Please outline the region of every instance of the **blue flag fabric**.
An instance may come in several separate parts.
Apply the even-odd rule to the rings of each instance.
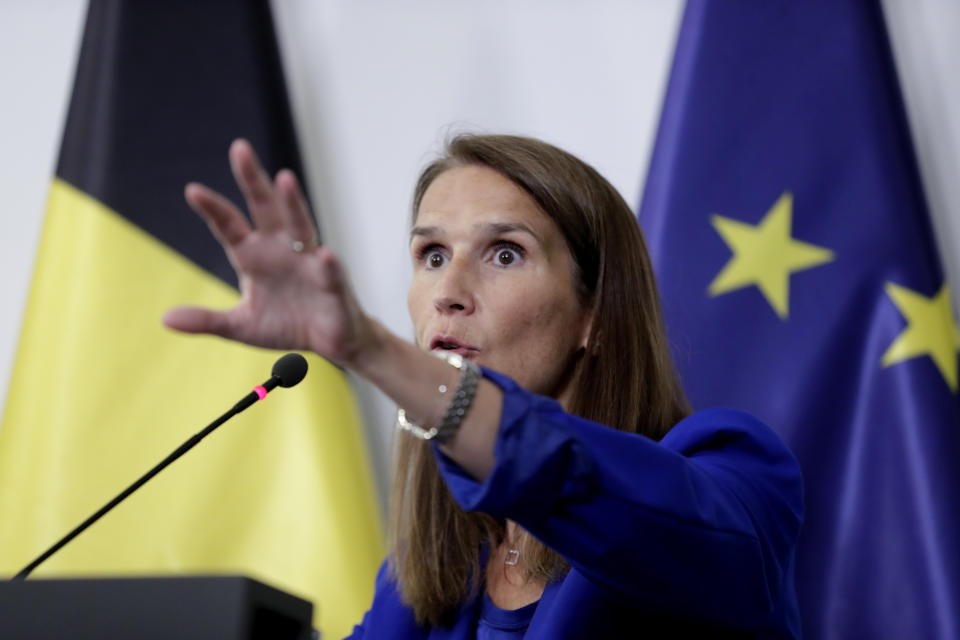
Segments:
[[[797,586],[806,638],[955,638],[960,636],[960,403],[957,354],[960,338],[931,231],[879,3],[861,0],[745,3],[690,0],[683,21],[640,216],[654,257],[669,336],[685,387],[695,408],[724,404],[749,410],[775,428],[798,456],[805,474],[807,515],[798,552]]]

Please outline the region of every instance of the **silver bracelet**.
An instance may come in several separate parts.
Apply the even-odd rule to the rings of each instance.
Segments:
[[[457,387],[440,421],[436,426],[426,429],[407,419],[404,409],[398,407],[397,418],[397,425],[399,429],[403,430],[420,439],[427,440],[434,440],[443,443],[453,436],[466,416],[473,402],[482,373],[478,365],[456,353],[432,352],[436,356],[441,358],[460,371]]]

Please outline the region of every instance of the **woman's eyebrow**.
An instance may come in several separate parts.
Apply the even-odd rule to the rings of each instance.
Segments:
[[[496,235],[519,231],[528,234],[540,243],[541,237],[531,229],[528,225],[518,222],[487,222],[476,225],[474,229],[482,232],[488,235]],[[412,242],[414,238],[421,237],[431,238],[443,234],[442,228],[438,226],[413,226],[410,231],[410,241]]]
[[[495,222],[491,223],[484,223],[477,226],[492,235],[502,234],[517,231],[527,233],[539,242],[541,238],[528,226],[519,222]]]
[[[410,231],[410,241],[417,237],[432,237],[440,234],[440,228],[436,226],[413,226]]]

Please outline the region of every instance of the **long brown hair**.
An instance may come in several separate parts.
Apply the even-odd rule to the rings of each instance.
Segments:
[[[574,261],[573,285],[582,304],[592,307],[593,321],[587,346],[576,366],[567,411],[595,422],[658,440],[690,411],[669,356],[653,272],[643,237],[631,210],[616,190],[593,168],[567,152],[538,140],[518,136],[461,134],[448,141],[442,155],[422,171],[413,196],[414,221],[426,190],[441,173],[458,166],[481,165],[496,170],[526,191],[561,230]],[[466,513],[457,505],[441,477],[428,444],[412,438],[399,437],[397,443],[389,522],[391,566],[399,584],[403,601],[411,607],[419,624],[441,624],[468,598],[476,594],[482,582],[481,552],[484,544],[498,545],[504,538],[504,523],[482,513]],[[562,557],[529,535],[522,542],[528,578],[550,580],[563,574],[568,568]]]

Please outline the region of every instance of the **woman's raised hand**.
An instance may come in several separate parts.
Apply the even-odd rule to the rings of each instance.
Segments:
[[[192,307],[179,307],[165,313],[164,323],[172,329],[192,333],[207,333],[257,346],[280,349],[311,350],[339,364],[349,364],[371,337],[372,322],[363,314],[351,290],[339,260],[329,249],[318,245],[313,220],[295,175],[289,170],[281,170],[272,182],[262,168],[250,144],[244,140],[236,140],[231,146],[229,153],[231,169],[244,196],[254,225],[253,229],[238,208],[222,195],[197,183],[189,183],[184,191],[187,202],[206,222],[223,247],[238,276],[242,300],[231,310],[221,311]]]

